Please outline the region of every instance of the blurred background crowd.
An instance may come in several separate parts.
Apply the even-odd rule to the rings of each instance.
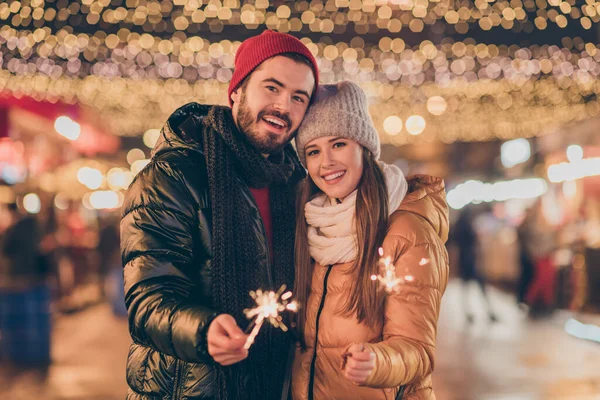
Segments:
[[[501,399],[600,399],[600,381],[593,367],[600,364],[600,134],[600,2],[593,0],[354,0],[269,1],[206,0],[9,0],[0,2],[0,399],[115,399],[124,397],[124,364],[129,340],[123,300],[118,226],[124,191],[150,158],[152,148],[169,113],[189,101],[226,105],[226,88],[231,77],[235,52],[243,40],[270,28],[299,37],[317,57],[323,83],[352,79],[368,93],[371,113],[383,143],[382,159],[398,165],[406,174],[427,173],[445,178],[452,225],[448,246],[454,280],[450,283],[440,319],[438,362],[434,376],[440,400]]]

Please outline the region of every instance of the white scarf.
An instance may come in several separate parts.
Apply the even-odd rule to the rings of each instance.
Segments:
[[[355,190],[340,203],[324,194],[319,195],[305,205],[305,216],[308,226],[308,239],[311,256],[322,265],[327,265],[351,262],[357,258],[357,246],[355,216],[355,210],[357,190]],[[390,214],[397,210],[406,194],[408,189],[408,184],[401,170],[396,166],[378,162],[385,175],[388,192]]]

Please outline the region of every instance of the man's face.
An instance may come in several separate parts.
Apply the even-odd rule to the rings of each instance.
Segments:
[[[268,154],[278,151],[293,138],[307,110],[315,82],[314,74],[309,66],[283,56],[276,56],[263,62],[248,78],[246,84],[234,91],[231,96],[234,103],[232,108],[234,119],[240,131],[246,135],[253,146],[263,154]]]

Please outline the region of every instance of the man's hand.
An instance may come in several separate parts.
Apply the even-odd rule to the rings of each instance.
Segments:
[[[231,365],[239,362],[248,357],[248,350],[243,348],[248,336],[237,326],[236,320],[230,315],[226,314],[221,314],[214,319],[208,329],[207,335],[208,351],[215,361],[223,366]]]
[[[364,344],[353,344],[344,355],[345,361],[343,365],[344,375],[345,378],[354,384],[361,385],[365,384],[368,378],[375,368],[375,354],[371,351],[365,348]]]

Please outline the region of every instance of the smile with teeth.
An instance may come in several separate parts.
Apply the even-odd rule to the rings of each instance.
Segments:
[[[286,123],[276,118],[270,117],[264,117],[263,119],[267,122],[271,124],[281,128],[285,128],[287,126]]]
[[[331,181],[338,178],[343,177],[341,176],[345,175],[345,171],[341,171],[328,175],[326,175],[323,177],[325,181]]]

